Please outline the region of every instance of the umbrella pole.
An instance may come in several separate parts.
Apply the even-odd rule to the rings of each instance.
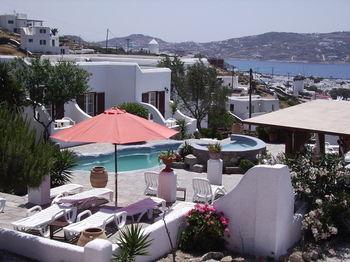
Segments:
[[[114,144],[115,148],[115,207],[117,207],[117,203],[118,191],[117,192],[118,188],[118,185],[117,180],[118,182],[117,175],[117,144]]]

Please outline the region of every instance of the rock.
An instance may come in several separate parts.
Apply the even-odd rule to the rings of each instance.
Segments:
[[[198,160],[197,160],[196,156],[192,155],[194,154],[188,154],[190,155],[186,155],[185,158],[185,163],[190,166],[190,169],[193,165],[197,164]]]
[[[336,253],[334,249],[328,249],[327,252],[330,256],[336,256]]]
[[[201,261],[202,261],[219,260],[223,258],[224,256],[222,252],[209,252],[205,254],[201,257]]]
[[[235,259],[234,257],[232,261],[235,262],[241,262],[245,261],[245,259],[241,257],[236,257]]]
[[[303,261],[310,262],[312,261],[311,254],[310,252],[303,252],[302,254],[302,258],[305,260]]]
[[[304,261],[302,252],[298,251],[294,252],[289,256],[289,261],[292,262],[302,262]]]
[[[232,262],[233,260],[234,259],[230,256],[226,256],[222,258],[221,261],[222,262]]]
[[[181,169],[185,169],[186,168],[186,164],[183,162],[173,162],[172,164],[172,168]]]
[[[199,164],[197,164],[193,165],[190,169],[191,171],[199,173],[202,173],[204,169],[204,166]]]
[[[310,253],[311,259],[314,260],[318,260],[319,256],[319,252],[315,250],[312,250]]]

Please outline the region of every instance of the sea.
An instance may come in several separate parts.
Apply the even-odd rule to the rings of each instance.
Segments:
[[[251,60],[229,59],[225,59],[225,62],[230,65],[235,67],[235,70],[242,71],[249,71],[250,67],[255,72],[264,74],[275,75],[286,75],[293,76],[299,75],[336,79],[343,79],[350,80],[350,64],[332,64],[310,63],[286,62],[273,61]]]

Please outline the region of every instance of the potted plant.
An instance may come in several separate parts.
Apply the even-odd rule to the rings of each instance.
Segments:
[[[174,150],[170,150],[162,152],[161,152],[159,156],[159,159],[162,160],[166,167],[161,171],[163,172],[171,172],[173,171],[171,167],[172,163],[177,159],[177,155],[172,151]]]
[[[222,147],[220,143],[218,141],[217,143],[211,144],[210,144],[207,146],[209,153],[210,158],[213,159],[219,159],[220,157],[220,153],[222,149]]]

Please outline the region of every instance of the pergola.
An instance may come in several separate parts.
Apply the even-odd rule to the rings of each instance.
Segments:
[[[295,153],[301,150],[311,133],[316,133],[318,138],[318,143],[321,155],[325,153],[325,134],[334,135],[341,137],[344,143],[344,148],[345,152],[350,150],[350,101],[320,100],[313,100],[315,101],[308,102],[269,113],[244,120],[244,123],[252,125],[273,127],[277,129],[283,129],[286,133],[286,154]]]

